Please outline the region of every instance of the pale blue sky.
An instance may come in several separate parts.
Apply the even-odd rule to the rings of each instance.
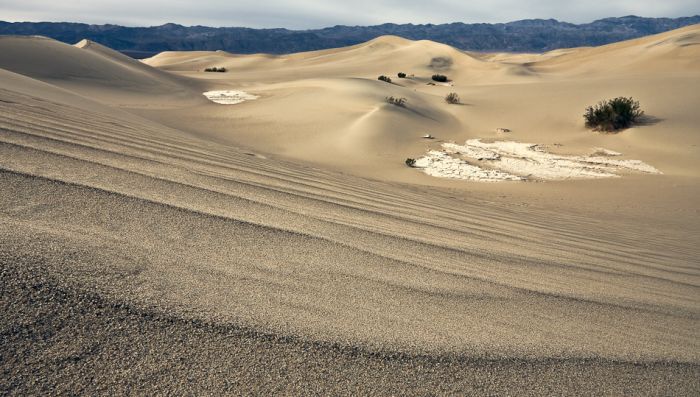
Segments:
[[[503,22],[532,18],[553,18],[568,22],[581,23],[612,16],[636,15],[651,17],[674,17],[700,14],[700,0],[590,0],[584,1],[562,0],[434,0],[430,1],[412,0],[358,0],[346,1],[290,0],[75,0],[0,0],[0,20],[13,21],[64,21],[94,23],[113,23],[132,26],[149,26],[172,22],[187,25],[267,27],[283,27],[297,29],[326,27],[338,24],[351,25],[369,25],[390,22],[398,23]]]

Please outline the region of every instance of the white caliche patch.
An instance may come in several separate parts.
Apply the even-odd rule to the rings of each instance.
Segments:
[[[470,180],[488,182],[493,182],[509,180],[522,180],[525,178],[494,169],[487,169],[472,165],[461,159],[452,156],[446,151],[431,150],[425,156],[416,160],[414,166],[418,168],[422,168],[426,174],[433,176],[439,177]]]
[[[461,145],[453,143],[444,143],[441,150],[431,150],[423,157],[416,160],[415,167],[420,168],[428,175],[440,177],[489,182],[513,180],[556,180],[618,177],[621,172],[638,172],[654,174],[661,174],[659,170],[639,160],[625,160],[613,158],[622,154],[597,147],[594,154],[589,156],[564,155],[548,153],[542,145],[510,141],[482,142],[477,139],[472,139]]]
[[[258,99],[260,97],[248,93],[243,91],[233,90],[218,90],[216,91],[208,91],[203,93],[208,99],[216,103],[230,105],[238,104],[246,101]]]

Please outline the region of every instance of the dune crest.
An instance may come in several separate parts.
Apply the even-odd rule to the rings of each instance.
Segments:
[[[158,107],[166,106],[170,103],[192,103],[197,101],[196,84],[186,79],[163,72],[106,47],[90,41],[84,40],[73,46],[45,38],[21,38],[0,36],[0,52],[7,55],[0,57],[0,68],[53,84],[98,100],[106,103],[129,106],[134,105],[143,106],[149,103]]]

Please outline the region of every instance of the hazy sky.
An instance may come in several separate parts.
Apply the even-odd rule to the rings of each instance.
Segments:
[[[132,26],[149,26],[172,22],[188,25],[265,27],[308,28],[326,27],[338,24],[353,25],[365,25],[389,22],[399,23],[500,22],[531,18],[553,18],[569,22],[580,23],[611,16],[635,15],[653,17],[674,17],[700,14],[700,0],[473,0],[354,0],[332,1],[306,0],[0,0],[0,20],[13,21],[64,21],[94,23],[113,23]]]

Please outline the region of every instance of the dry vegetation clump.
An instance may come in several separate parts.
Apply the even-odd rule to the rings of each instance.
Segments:
[[[210,67],[203,70],[206,72],[220,72],[222,73],[227,71],[226,68],[222,67],[216,68],[218,67]]]
[[[614,99],[601,101],[597,105],[588,107],[584,114],[585,123],[586,127],[591,128],[597,131],[610,132],[614,132],[628,128],[640,120],[644,113],[640,108],[639,102],[630,97],[619,97]]]
[[[402,98],[391,96],[387,97],[386,98],[386,102],[393,105],[401,107],[405,107],[406,105],[407,99],[402,97]]]
[[[446,94],[445,101],[449,104],[460,104],[461,102],[461,100],[458,94],[453,92],[452,92],[447,95]]]
[[[400,78],[405,78],[407,77],[406,73],[400,72],[396,75]]]
[[[383,81],[389,83],[393,82],[392,81],[390,77],[384,75],[380,75],[378,78],[378,80]]]
[[[440,74],[436,74],[432,76],[432,80],[433,80],[437,82],[446,82],[448,81],[448,77],[444,75]]]
[[[405,164],[410,167],[415,167],[416,160],[412,158],[408,158],[405,160]]]

